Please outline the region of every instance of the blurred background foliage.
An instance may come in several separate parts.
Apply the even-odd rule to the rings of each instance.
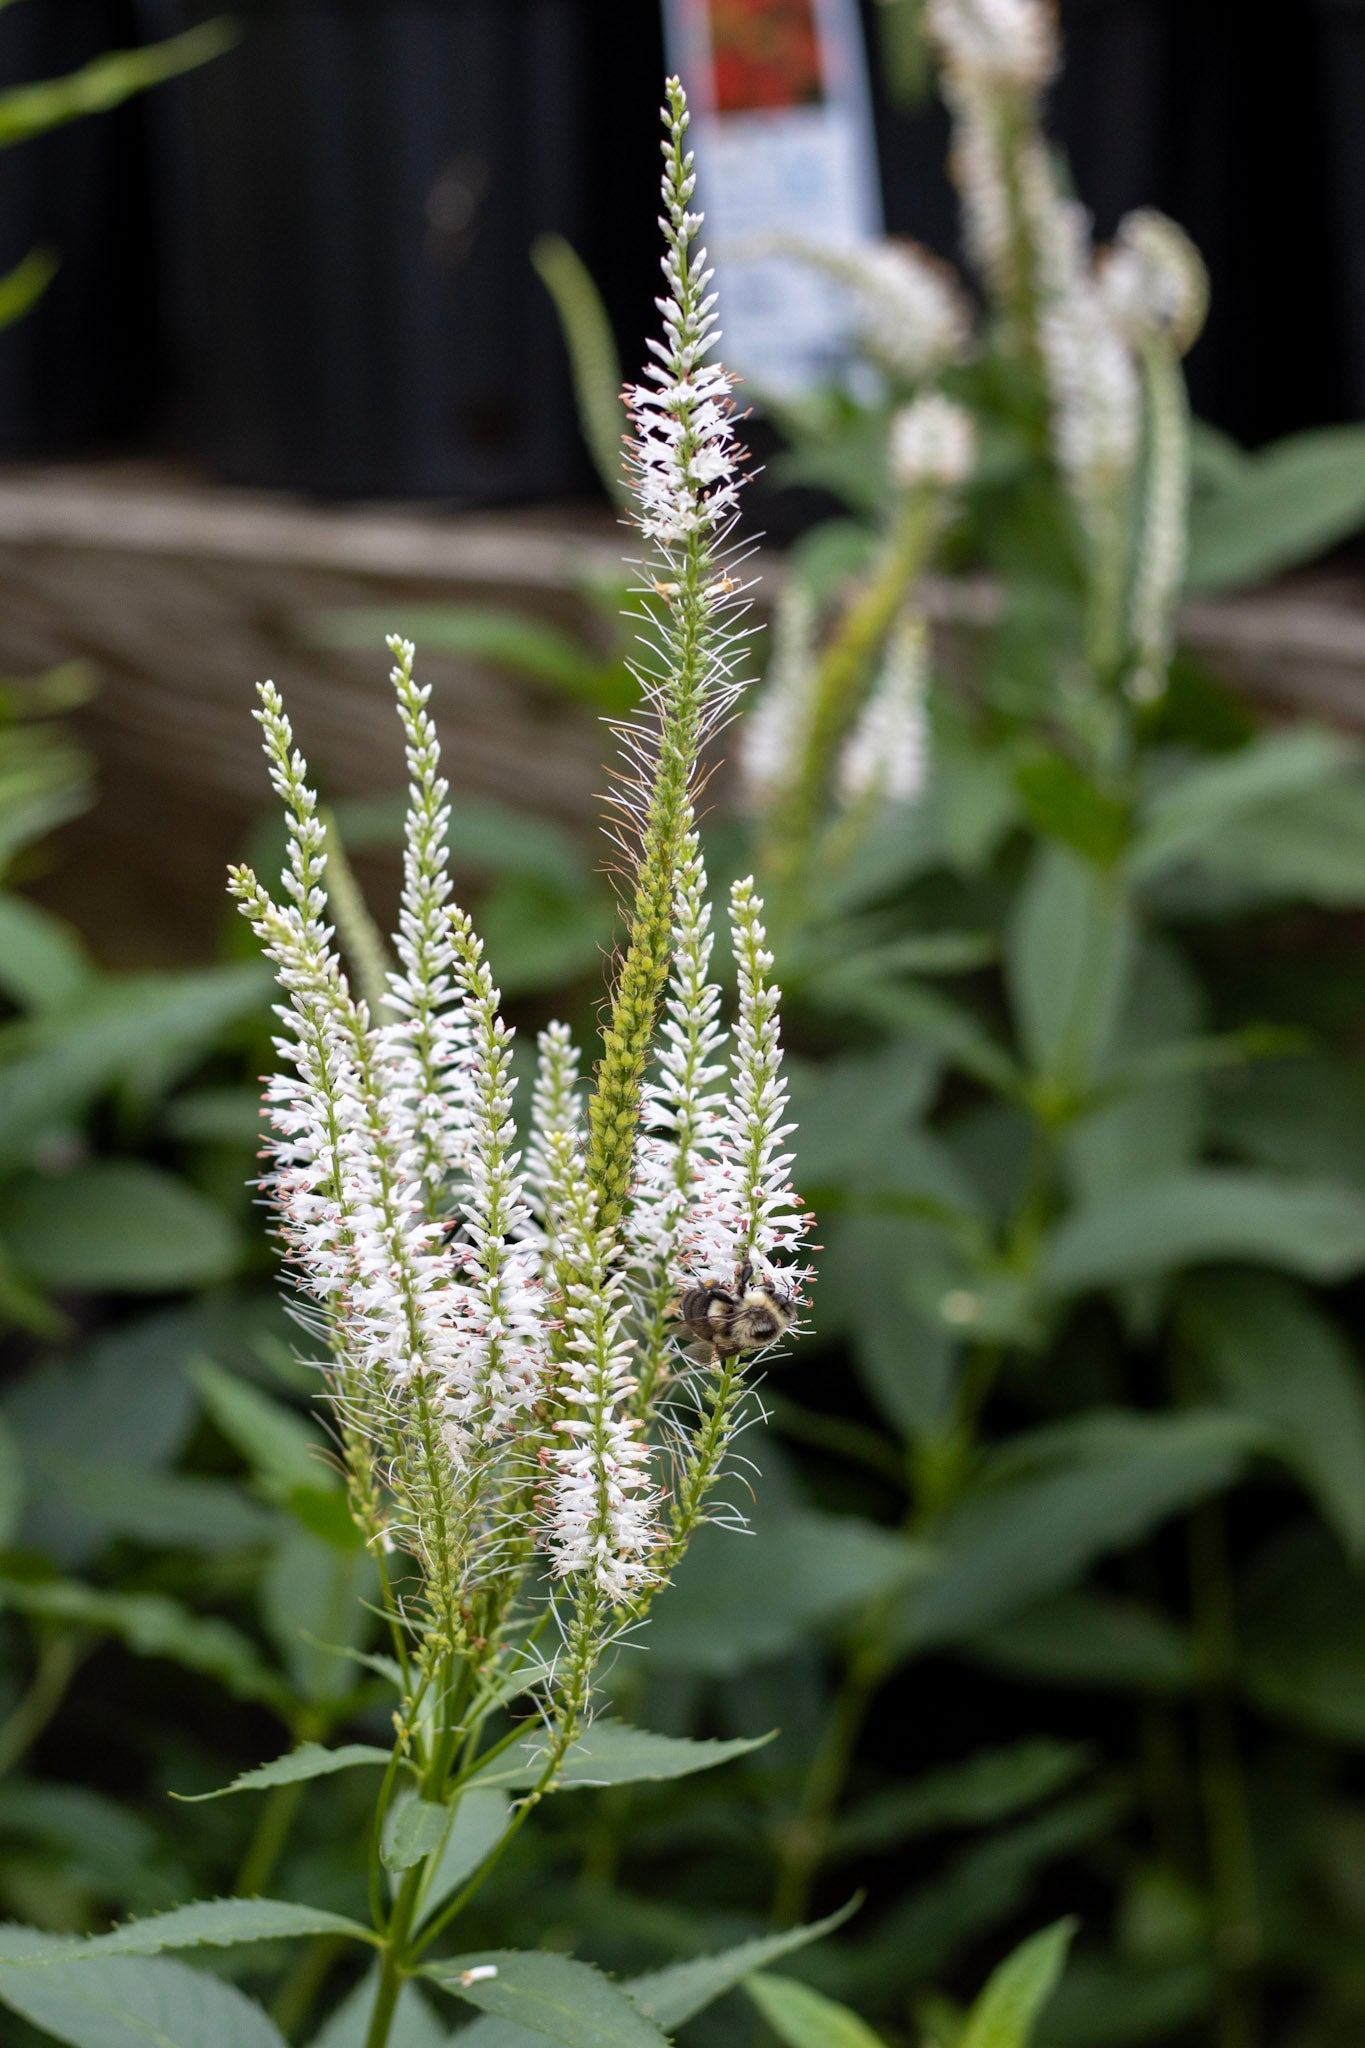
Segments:
[[[803,1184],[825,1236],[814,1332],[769,1379],[753,1535],[697,1543],[640,1651],[622,1652],[609,1683],[619,1712],[665,1734],[777,1736],[713,1778],[569,1794],[523,1835],[479,1900],[465,1942],[563,1947],[629,1973],[866,1897],[849,1922],[789,1965],[794,1979],[721,2004],[684,2034],[700,2048],[752,2042],[758,2017],[787,2042],[860,2044],[814,1993],[857,2009],[884,2043],[980,2048],[962,2024],[970,1993],[1026,1933],[1068,1914],[1080,1921],[1069,1967],[1036,2028],[1037,2048],[1354,2048],[1365,2018],[1365,1396],[1359,1340],[1365,1255],[1365,766],[1357,743],[1316,726],[1265,726],[1184,653],[1161,700],[1134,710],[1125,776],[1106,783],[1077,746],[1083,595],[1058,488],[1016,390],[988,354],[952,382],[982,424],[984,460],[945,548],[948,568],[996,578],[998,615],[944,637],[932,701],[932,776],[914,805],[888,807],[845,863],[827,862],[782,933]],[[175,1802],[300,1741],[385,1737],[358,1550],[253,1208],[256,1078],[271,1060],[266,974],[224,922],[222,958],[183,974],[102,971],[85,939],[26,893],[60,852],[59,826],[93,799],[89,766],[62,723],[92,679],[76,666],[0,685],[0,1296],[8,1374],[0,1410],[0,1900],[7,1914],[61,1932],[235,1888],[364,1911],[366,1790],[352,1775],[197,1807]],[[522,1028],[592,1012],[611,935],[610,883],[560,827],[489,804],[457,806],[452,832],[496,972]],[[1250,455],[1209,427],[1196,433],[1190,589],[1234,588],[1306,560],[1356,530],[1365,514],[1365,429],[1311,429]],[[888,498],[878,460],[894,388],[880,402],[835,392],[767,419],[784,446],[772,482],[819,490],[828,511],[789,551],[785,574],[835,614],[875,550]],[[308,621],[323,639],[377,645],[380,626],[489,660],[609,715],[630,700],[618,591],[600,591],[593,643],[487,608]],[[216,1962],[266,1987],[288,2038],[346,2048],[346,2012],[317,2034],[314,2008],[347,1988],[329,1940]],[[911,0],[878,5],[889,94],[925,106],[932,81]],[[370,858],[397,843],[401,797],[335,806],[349,851]],[[708,858],[721,879],[753,863],[750,826],[718,805]],[[413,2007],[404,2048],[444,2038],[434,2018]],[[579,320],[579,368],[603,363]]]

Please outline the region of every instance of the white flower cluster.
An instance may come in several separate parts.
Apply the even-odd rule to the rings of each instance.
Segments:
[[[796,1257],[811,1223],[788,1179],[793,1157],[780,1149],[795,1127],[783,1121],[786,1105],[778,1015],[780,992],[770,981],[773,959],[766,947],[761,903],[750,877],[732,885],[729,919],[740,994],[733,1044],[720,1022],[721,988],[708,979],[713,944],[700,849],[693,833],[680,883],[672,974],[657,1072],[646,1085],[637,1151],[637,1203],[632,1225],[634,1266],[639,1274],[684,1272],[696,1285],[721,1274],[730,1283],[745,1267],[795,1305],[812,1274]]]
[[[893,415],[890,428],[889,465],[892,481],[902,489],[927,487],[947,491],[961,487],[970,476],[975,458],[976,431],[969,413],[939,393],[927,393]]]
[[[705,249],[692,247],[703,217],[686,209],[696,185],[692,154],[678,155],[689,120],[684,107],[670,114],[670,137],[663,147],[669,163],[664,182],[666,295],[655,300],[664,320],[664,340],[647,344],[657,360],[645,370],[649,382],[626,389],[625,398],[634,432],[627,444],[627,463],[637,501],[637,521],[644,535],[666,549],[710,534],[730,520],[739,502],[731,375],[720,365],[704,361],[720,339]]]
[[[441,1496],[472,1545],[462,1569],[476,1578],[507,1500],[499,1473],[516,1489],[537,1471],[537,1538],[558,1577],[587,1575],[610,1603],[626,1601],[656,1579],[663,1536],[648,1404],[637,1400],[644,1365],[656,1389],[679,1368],[676,1324],[655,1329],[654,1308],[695,1284],[733,1285],[746,1262],[795,1298],[809,1274],[789,1262],[808,1225],[790,1185],[776,993],[752,883],[737,884],[731,907],[741,991],[727,1087],[719,988],[706,979],[711,944],[701,851],[692,835],[678,883],[673,976],[657,1074],[642,1096],[635,1187],[622,1231],[603,1229],[584,1165],[575,1047],[562,1024],[543,1032],[524,1169],[512,1113],[511,1034],[469,919],[449,906],[439,752],[407,645],[398,641],[394,675],[411,773],[408,850],[398,940],[403,969],[391,979],[402,1022],[376,1025],[351,990],[326,920],[324,830],[278,694],[266,684],[260,714],[274,781],[292,821],[283,906],[241,869],[233,887],[280,972],[283,1071],[268,1084],[272,1158],[264,1179],[295,1274],[324,1323],[345,1415],[388,1451],[395,1495]],[[401,1444],[419,1408],[439,1424],[443,1472],[406,1488]]]
[[[845,806],[882,801],[914,803],[926,789],[929,767],[928,664],[928,630],[923,616],[913,610],[903,615],[888,640],[880,674],[841,753],[838,768],[838,792]]]

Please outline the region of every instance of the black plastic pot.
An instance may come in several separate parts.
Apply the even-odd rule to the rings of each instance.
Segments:
[[[22,320],[0,333],[0,452],[12,455],[72,453],[131,439],[145,429],[162,381],[144,143],[144,107],[137,100],[0,152],[0,271],[7,271],[37,245],[49,246],[61,264],[44,298]],[[133,42],[135,25],[131,0],[42,0],[0,13],[0,88],[67,73],[103,52]]]
[[[237,0],[239,47],[170,89],[160,107],[162,184],[168,199],[167,245],[192,442],[225,480],[336,495],[425,497],[482,502],[561,496],[581,485],[585,472],[553,308],[527,257],[535,234],[551,229],[581,241],[584,195],[583,23],[589,0]],[[198,0],[141,0],[146,29],[163,33],[213,11]]]

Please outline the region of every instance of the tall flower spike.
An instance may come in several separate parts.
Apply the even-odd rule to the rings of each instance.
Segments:
[[[695,186],[692,155],[683,146],[689,119],[682,84],[673,78],[666,87],[663,196],[664,341],[651,341],[650,381],[627,393],[633,429],[628,462],[638,526],[651,547],[642,585],[645,656],[635,670],[645,692],[641,716],[616,730],[626,758],[616,795],[617,838],[633,874],[629,941],[617,983],[589,1117],[588,1166],[606,1223],[619,1222],[628,1199],[637,1113],[649,1046],[667,976],[677,867],[691,818],[701,750],[732,709],[742,684],[735,673],[740,639],[732,620],[744,593],[724,567],[721,551],[736,509],[739,474],[728,373],[704,360],[719,339],[704,250],[694,246],[702,217],[688,208]]]
[[[1124,686],[1136,701],[1151,701],[1163,692],[1175,639],[1174,617],[1186,566],[1190,469],[1188,402],[1179,360],[1200,333],[1208,305],[1208,277],[1198,252],[1178,225],[1149,208],[1125,216],[1113,247],[1100,259],[1099,288],[1114,318],[1139,354],[1145,388],[1147,452],[1144,498],[1130,605],[1130,636],[1137,658]]]
[[[259,713],[273,782],[290,821],[289,864],[283,882],[294,903],[280,908],[245,867],[232,871],[230,887],[277,966],[291,1002],[279,1012],[289,1031],[277,1047],[295,1073],[278,1077],[267,1090],[276,1131],[273,1167],[264,1180],[300,1282],[320,1306],[335,1361],[333,1385],[348,1441],[348,1458],[367,1437],[380,1442],[403,1515],[427,1564],[429,1594],[445,1628],[453,1625],[456,1567],[447,1537],[459,1475],[457,1464],[437,1438],[431,1403],[432,1383],[446,1361],[452,1260],[424,1215],[413,1156],[404,1153],[384,1094],[384,1076],[366,1014],[352,999],[324,925],[323,838],[314,795],[277,691],[265,684]]]
[[[739,989],[732,1058],[733,1075],[729,1099],[711,1134],[712,1144],[698,1162],[698,1190],[686,1223],[683,1245],[696,1278],[732,1281],[746,1266],[797,1300],[810,1269],[794,1262],[811,1222],[788,1178],[793,1155],[780,1149],[796,1127],[785,1119],[788,1096],[782,1069],[779,1017],[780,991],[770,978],[774,958],[767,947],[762,902],[750,876],[732,884],[729,912]]]
[[[391,976],[389,1004],[399,1020],[386,1026],[381,1037],[394,1085],[390,1093],[406,1139],[419,1157],[421,1176],[433,1195],[463,1167],[470,1112],[470,1040],[468,1019],[458,995],[447,907],[451,893],[446,842],[450,815],[448,783],[440,772],[440,746],[428,708],[430,685],[419,686],[413,676],[414,648],[396,635],[387,642],[396,660],[391,675],[404,732],[409,789],[397,949],[402,971]]]
[[[527,1200],[536,1221],[552,1244],[557,1236],[559,1196],[555,1152],[551,1141],[560,1134],[576,1140],[581,1132],[582,1113],[578,1092],[579,1056],[567,1024],[552,1022],[537,1036],[538,1062],[532,1097],[530,1132],[525,1156],[525,1183]]]
[[[923,615],[912,611],[902,617],[889,639],[881,673],[840,758],[838,784],[841,800],[849,807],[886,801],[911,803],[924,793],[929,763],[927,629]]]
[[[560,1156],[554,1168],[571,1197],[563,1222],[565,1261],[572,1274],[563,1308],[566,1331],[564,1381],[571,1412],[554,1425],[564,1441],[554,1457],[554,1481],[548,1508],[548,1547],[556,1576],[586,1581],[584,1591],[614,1604],[630,1601],[659,1578],[658,1491],[650,1480],[651,1453],[628,1409],[634,1385],[631,1369],[635,1352],[626,1326],[627,1302],[615,1264],[612,1236],[596,1219],[591,1190],[570,1168],[568,1134],[559,1133],[550,1142]]]
[[[443,1404],[457,1449],[471,1436],[483,1451],[544,1393],[548,1356],[545,1338],[546,1304],[538,1250],[528,1239],[531,1220],[521,1176],[512,1114],[511,1033],[499,1014],[499,995],[467,917],[457,912],[450,919],[457,971],[469,1010],[473,1048],[473,1081],[467,1165],[468,1188],[460,1205],[465,1245],[460,1255],[465,1281],[460,1297],[461,1315],[445,1383]]]
[[[672,1306],[689,1276],[684,1250],[698,1174],[713,1153],[725,1106],[726,1032],[720,1020],[721,990],[708,978],[713,944],[706,893],[706,874],[697,834],[689,835],[679,878],[672,971],[657,1072],[644,1088],[636,1160],[636,1177],[626,1236],[632,1291],[638,1296],[641,1331],[637,1409],[647,1416],[667,1378],[676,1328]]]

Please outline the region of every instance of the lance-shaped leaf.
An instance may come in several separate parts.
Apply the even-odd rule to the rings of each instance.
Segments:
[[[266,1764],[240,1774],[229,1784],[211,1792],[194,1795],[172,1795],[187,1803],[199,1803],[247,1790],[267,1790],[275,1786],[321,1777],[365,1765],[388,1766],[391,1752],[372,1745],[353,1743],[331,1749],[313,1742],[306,1742],[294,1750]]]
[[[1026,1941],[995,1971],[969,2015],[959,2048],[1027,2048],[1038,2018],[1060,1978],[1077,1923],[1074,1919],[1064,1919]]]
[[[564,2044],[566,2048],[665,2048],[666,2036],[618,1986],[591,1966],[565,1956],[536,1951],[499,1950],[454,1958],[427,1966],[423,1974],[447,1990],[501,2020]]]
[[[624,1986],[632,2000],[659,2025],[670,2030],[679,2027],[752,1974],[838,1929],[857,1909],[861,1901],[860,1895],[821,1921],[756,1938],[716,1954],[695,1958],[634,1978]]]
[[[807,1985],[788,1978],[761,1973],[746,1980],[745,1988],[771,2030],[787,2048],[884,2048],[881,2039],[856,2013]]]
[[[328,1910],[265,1898],[227,1898],[198,1902],[128,1923],[100,1936],[62,1941],[36,1949],[30,1946],[31,1929],[0,1929],[0,1959],[6,1966],[47,1968],[107,1956],[151,1955],[166,1950],[203,1946],[230,1947],[269,1939],[292,1938],[321,1933],[339,1935],[373,1943],[376,1935],[359,1923]]]
[[[695,1740],[665,1736],[610,1720],[596,1721],[568,1750],[558,1783],[560,1789],[674,1779],[711,1769],[765,1745],[773,1735],[725,1740]],[[543,1773],[543,1742],[531,1733],[476,1774],[479,1785],[523,1789],[537,1784]]]
[[[167,1957],[102,1957],[43,1968],[0,1962],[0,2002],[70,2048],[286,2048],[282,2036],[262,2009],[221,1979]],[[19,1929],[33,1946],[55,1939]]]

